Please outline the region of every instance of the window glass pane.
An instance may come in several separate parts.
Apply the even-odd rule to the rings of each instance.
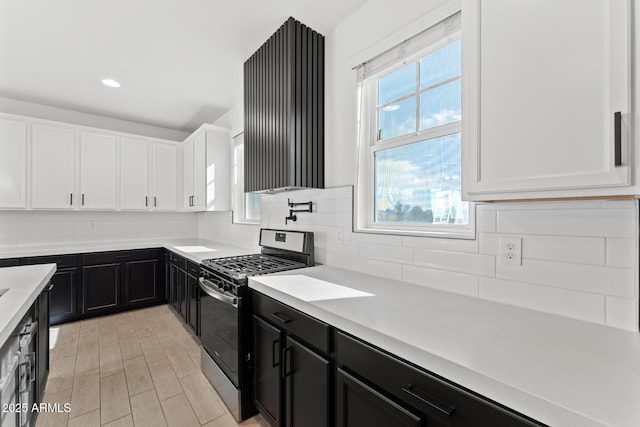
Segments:
[[[423,130],[448,123],[461,120],[461,80],[458,79],[420,94],[420,129]]]
[[[456,41],[441,48],[420,59],[420,88],[425,88],[431,86],[440,82],[461,75],[461,39]]]
[[[250,220],[260,220],[260,194],[254,193],[245,193],[245,219]]]
[[[416,131],[416,97],[413,96],[398,102],[378,109],[378,124],[379,130],[378,139],[381,140],[403,135]]]
[[[397,147],[375,151],[374,161],[375,185],[375,223],[412,224],[468,224],[468,202],[461,202],[461,134],[457,133],[432,139],[417,142]]]
[[[386,103],[390,101],[410,94],[416,92],[416,62],[413,62],[383,77],[378,80],[378,105]]]

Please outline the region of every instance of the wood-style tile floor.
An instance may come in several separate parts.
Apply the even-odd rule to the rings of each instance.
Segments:
[[[51,340],[50,349],[51,362],[49,378],[45,390],[44,402],[70,405],[70,412],[40,412],[36,427],[72,427],[181,426],[234,427],[238,425],[200,369],[200,346],[169,308],[164,305],[150,308],[56,326],[50,329]],[[239,424],[243,426],[260,427],[269,426],[259,415]]]

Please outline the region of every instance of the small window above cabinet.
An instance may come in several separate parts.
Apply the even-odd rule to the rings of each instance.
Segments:
[[[633,132],[631,69],[631,0],[544,0],[529,2],[463,0],[463,66],[465,70],[463,85],[463,162],[466,173],[463,177],[463,194],[468,201],[630,195],[637,194],[632,171],[637,164],[631,144]]]
[[[228,129],[223,128],[212,125],[204,124],[183,143],[183,209],[187,211],[230,211],[231,177],[231,138]]]

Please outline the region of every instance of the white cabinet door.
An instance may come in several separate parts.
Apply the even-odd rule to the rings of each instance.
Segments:
[[[146,140],[134,138],[120,137],[120,208],[124,210],[147,210],[151,205],[149,189],[149,144]]]
[[[116,209],[117,187],[117,141],[115,136],[111,135],[82,131],[80,135],[81,153],[81,207],[87,209]]]
[[[631,185],[630,170],[633,163],[630,146],[630,9],[628,0],[542,0],[519,2],[508,0],[463,0],[463,43],[464,93],[463,130],[464,193],[472,200],[509,199],[582,195],[608,195],[614,189]],[[616,151],[622,160],[616,165]]]
[[[176,210],[178,206],[178,146],[169,144],[157,143],[152,143],[152,200],[151,205],[154,210]]]
[[[206,208],[207,188],[206,163],[207,150],[206,152],[207,140],[207,131],[203,131],[194,137],[193,174],[193,193],[194,191],[193,205],[192,209],[196,211],[204,211]]]
[[[38,124],[32,124],[32,207],[47,209],[70,209],[77,206],[80,201],[75,189],[76,177],[76,153],[75,130],[70,127],[54,126]]]
[[[193,174],[194,144],[193,138],[185,141],[183,147],[183,208],[186,210],[193,210],[194,188]]]
[[[0,118],[0,208],[26,208],[26,188],[27,144],[27,125],[25,121],[16,120],[5,118]]]

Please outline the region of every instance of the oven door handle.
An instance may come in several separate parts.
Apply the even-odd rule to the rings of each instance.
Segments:
[[[200,288],[208,295],[226,304],[233,306],[234,308],[238,308],[238,298],[229,296],[218,291],[213,283],[201,277],[199,279]]]

